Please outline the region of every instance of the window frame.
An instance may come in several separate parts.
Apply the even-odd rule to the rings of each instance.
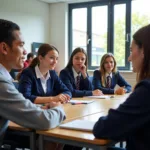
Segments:
[[[114,6],[117,4],[126,4],[126,36],[128,33],[128,41],[125,42],[125,66],[123,67],[118,66],[118,69],[121,70],[130,70],[130,64],[128,61],[128,57],[130,53],[130,48],[131,36],[130,38],[131,32],[131,0],[99,0],[101,1],[78,3],[69,4],[69,17],[68,15],[69,21],[68,20],[69,25],[68,38],[69,58],[72,52],[72,41],[73,43],[72,34],[72,11],[73,9],[82,8],[87,8],[87,35],[92,41],[92,36],[91,38],[92,32],[92,12],[92,7],[99,6],[108,6],[108,23],[107,42],[107,52],[114,53],[113,49],[114,43],[113,39],[114,35]],[[87,46],[88,64],[88,68],[89,70],[93,70],[99,67],[100,66],[91,66],[92,57],[92,47],[91,40]]]

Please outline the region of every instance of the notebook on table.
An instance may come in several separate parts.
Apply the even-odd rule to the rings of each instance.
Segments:
[[[84,120],[73,120],[73,121],[62,124],[59,126],[60,128],[71,129],[75,130],[88,131],[92,131],[95,123],[94,121]]]

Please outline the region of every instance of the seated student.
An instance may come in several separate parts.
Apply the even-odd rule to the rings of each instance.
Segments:
[[[69,61],[65,69],[61,70],[60,74],[60,78],[63,82],[68,88],[71,92],[73,97],[77,97],[90,96],[95,95],[93,96],[102,95],[102,92],[99,90],[92,90],[92,84],[89,79],[87,72],[87,55],[83,48],[77,47],[72,53]]]
[[[117,70],[116,67],[116,61],[114,57],[111,53],[106,53],[108,54],[103,55],[102,59],[101,57],[100,70],[95,70],[94,72],[93,79],[93,83],[94,89],[98,89],[102,91],[105,94],[116,94],[121,95],[125,93],[131,92],[131,87],[120,74]],[[117,85],[121,86],[117,89],[116,90],[114,89],[116,85]]]
[[[94,127],[93,132],[96,138],[100,138],[113,140],[118,141],[125,140],[127,145],[126,146],[126,150],[150,150],[150,41],[149,43],[150,35],[150,25],[146,25],[148,26],[143,27],[136,32],[133,36],[133,40],[131,46],[131,53],[129,57],[129,61],[132,61],[133,71],[137,73],[137,83],[132,94],[128,97],[124,103],[119,106],[116,110],[114,109],[110,109],[107,116],[103,117],[100,118],[97,122]]]
[[[20,31],[20,27],[16,24],[10,21],[2,19],[0,19],[0,127],[3,128],[5,124],[8,120],[10,120],[18,124],[27,128],[29,128],[37,130],[48,130],[46,129],[54,128],[60,124],[65,118],[65,113],[60,103],[61,102],[51,102],[46,105],[46,106],[41,108],[32,103],[28,99],[24,98],[22,94],[17,91],[19,90],[17,90],[12,82],[12,78],[9,73],[12,69],[19,69],[23,68],[23,64],[25,56],[24,42]],[[0,143],[2,142],[1,140]]]
[[[24,63],[24,69],[28,67],[31,63],[34,58],[34,57],[33,53],[28,53],[27,55],[27,59]]]
[[[38,104],[39,103],[47,103],[51,101],[59,101],[63,103],[64,103],[70,100],[71,96],[71,93],[59,78],[56,73],[54,69],[58,60],[58,51],[54,46],[47,44],[42,44],[39,48],[38,53],[36,59],[35,57],[30,65],[30,66],[22,71],[21,76],[19,82],[19,90],[24,96],[25,97],[29,99],[34,103]]]
[[[27,59],[24,63],[24,65],[23,69],[20,70],[15,79],[19,81],[20,79],[21,74],[23,70],[29,66],[34,58],[34,57],[33,53],[28,53],[27,55]]]

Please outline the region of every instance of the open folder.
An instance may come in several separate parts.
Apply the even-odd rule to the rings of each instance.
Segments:
[[[62,124],[58,127],[63,128],[77,130],[88,131],[92,131],[94,126],[95,122],[87,120],[73,120],[73,121]]]

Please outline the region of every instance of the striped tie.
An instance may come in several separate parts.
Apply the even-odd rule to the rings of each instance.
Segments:
[[[80,76],[79,75],[75,78],[77,78],[76,83],[76,89],[79,90],[80,88]]]
[[[110,88],[111,86],[111,77],[109,76],[107,76],[106,85],[107,88]]]

